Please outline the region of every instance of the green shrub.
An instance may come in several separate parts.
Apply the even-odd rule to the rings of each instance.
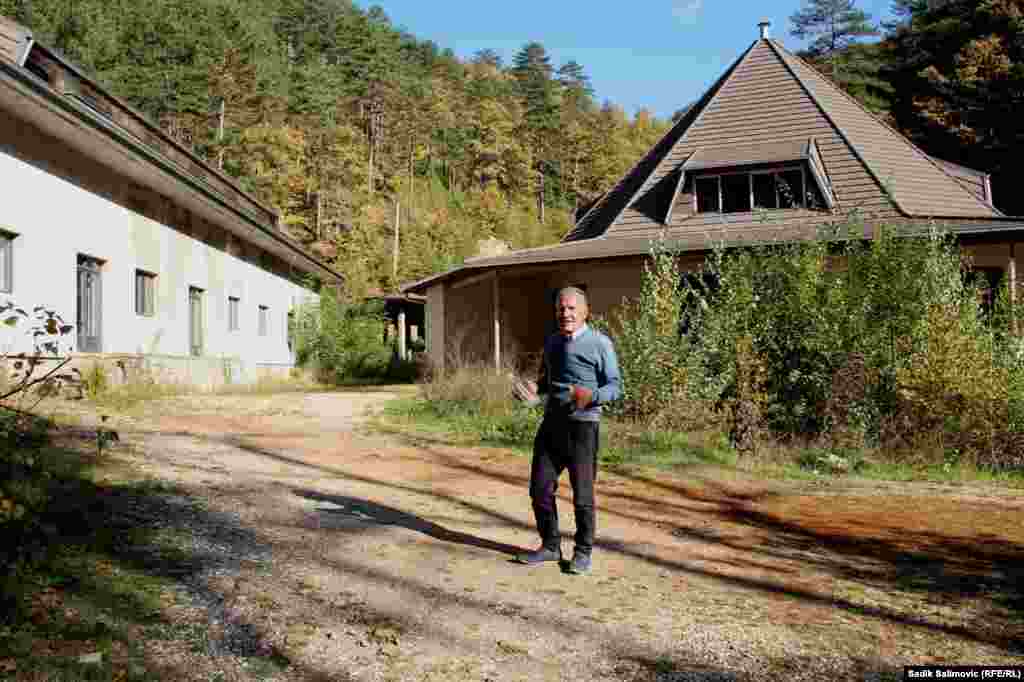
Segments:
[[[327,384],[339,384],[354,380],[375,380],[387,377],[391,363],[392,349],[383,342],[384,315],[382,303],[355,305],[342,301],[333,289],[326,288],[321,291],[319,302],[302,305],[297,314],[293,338],[297,361],[300,365],[314,367],[319,382]]]
[[[615,338],[623,370],[625,399],[613,411],[631,420],[662,428],[728,427],[734,447],[753,453],[764,429],[780,440],[823,441],[832,451],[882,447],[886,452],[910,454],[928,464],[940,463],[950,448],[991,469],[1024,466],[1024,346],[1019,335],[1020,311],[1004,290],[992,310],[982,310],[978,291],[965,276],[965,266],[955,242],[938,232],[912,237],[881,228],[870,241],[855,237],[856,226],[821,240],[714,252],[699,271],[682,277],[673,255],[657,244],[644,271],[641,297],[622,306],[621,313],[604,325]]]

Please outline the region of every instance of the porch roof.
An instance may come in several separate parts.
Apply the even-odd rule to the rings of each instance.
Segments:
[[[658,241],[647,238],[600,237],[590,239],[510,252],[499,256],[468,259],[463,265],[402,285],[401,291],[407,293],[422,293],[437,283],[474,275],[495,268],[508,269],[519,266],[587,260],[599,260],[648,255]],[[678,252],[707,252],[715,249],[771,245],[822,238],[833,238],[843,223],[827,223],[810,226],[805,221],[781,222],[766,222],[762,226],[738,231],[730,228],[727,213],[720,229],[686,233],[678,231],[668,232],[660,242],[666,250]],[[958,236],[1009,236],[1016,232],[1024,239],[1024,219],[985,221],[941,222],[925,220],[903,222],[892,225],[902,237],[923,236],[935,229]],[[737,222],[749,221],[748,214],[733,214]],[[865,226],[863,237],[871,237],[871,226]]]

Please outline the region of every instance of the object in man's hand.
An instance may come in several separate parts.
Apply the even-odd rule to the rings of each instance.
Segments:
[[[512,389],[514,397],[522,402],[532,406],[540,403],[540,399],[537,393],[537,387],[535,383],[530,381],[525,381],[518,378],[514,380]]]
[[[572,391],[572,397],[578,410],[582,410],[588,407],[592,401],[593,395],[593,391],[590,389],[583,386],[574,385]]]

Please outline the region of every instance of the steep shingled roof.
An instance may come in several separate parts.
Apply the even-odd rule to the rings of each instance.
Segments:
[[[563,239],[567,242],[596,237],[648,237],[666,227],[653,216],[635,208],[646,194],[655,190],[662,178],[676,171],[693,155],[736,146],[783,146],[815,138],[841,211],[857,208],[878,218],[997,218],[1002,215],[938,163],[876,117],[807,64],[773,40],[759,39],[747,50],[649,153]],[[673,213],[669,231],[704,231],[711,225],[722,225],[723,215]],[[804,219],[829,220],[828,216],[819,214]],[[729,218],[728,222],[740,230],[742,222]],[[748,223],[757,219],[748,213]]]
[[[562,240],[567,242],[600,236],[605,230],[635,198],[638,191],[646,186],[652,173],[685,133],[704,106],[744,59],[746,52],[723,75],[696,104],[690,107],[680,119],[663,137],[619,182],[614,188],[603,196]]]

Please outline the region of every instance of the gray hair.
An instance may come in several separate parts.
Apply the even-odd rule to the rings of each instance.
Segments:
[[[589,307],[589,305],[586,294],[582,289],[574,286],[568,286],[560,289],[557,293],[555,300],[556,306],[559,299],[564,296],[572,296],[585,305]]]

